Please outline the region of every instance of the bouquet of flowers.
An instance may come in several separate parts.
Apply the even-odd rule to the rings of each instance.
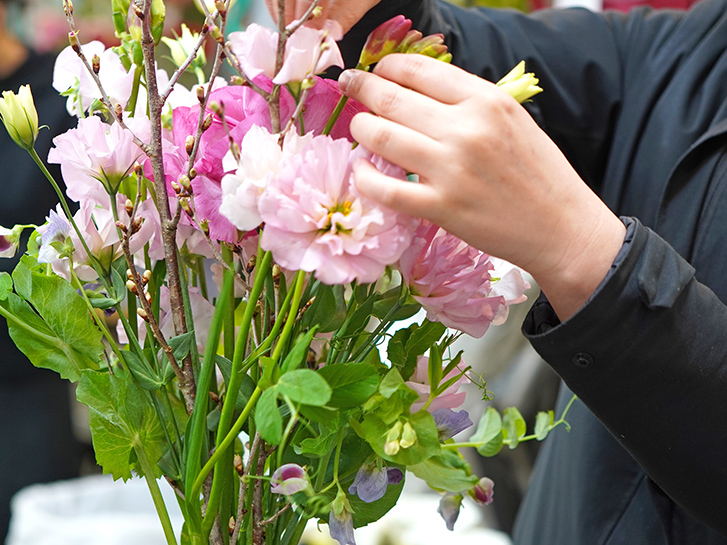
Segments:
[[[229,1],[206,6],[199,34],[184,27],[176,38],[162,37],[165,13],[163,0],[111,0],[119,46],[108,49],[98,41],[80,45],[70,0],[64,0],[71,45],[57,57],[53,84],[67,99],[68,111],[79,118],[77,127],[55,138],[48,162],[61,164],[65,195],[33,148],[39,125],[29,87],[2,94],[0,116],[14,140],[30,153],[58,193],[60,203],[43,225],[0,229],[0,254],[14,255],[23,229],[31,230],[27,251],[11,274],[0,274],[0,311],[16,344],[36,366],[52,369],[77,385],[77,399],[89,407],[93,445],[99,465],[116,479],[145,478],[169,544],[297,544],[308,519],[321,519],[341,545],[354,543],[354,528],[376,521],[397,502],[407,470],[443,494],[440,512],[451,529],[465,495],[482,504],[492,500],[492,480],[474,475],[458,449],[471,446],[487,457],[527,439],[541,439],[558,424],[552,412],[539,414],[532,434],[517,409],[487,409],[466,443],[451,438],[474,424],[461,405],[460,385],[471,380],[485,387],[451,346],[462,332],[478,337],[493,323],[505,321],[509,305],[523,301],[527,284],[517,268],[474,249],[436,226],[385,209],[357,192],[350,165],[358,159],[371,161],[381,172],[417,183],[413,175],[356,145],[348,129],[350,119],[367,108],[342,96],[336,83],[317,75],[342,62],[336,43],[342,32],[332,21],[317,29],[305,24],[320,14],[315,0],[303,18],[286,26],[284,0],[277,1],[281,22],[277,33],[256,25],[225,37]],[[399,15],[371,33],[356,68],[366,70],[390,53],[423,54],[448,62],[451,57],[440,35],[424,36]],[[499,83],[522,102],[540,90],[521,64]],[[175,536],[157,482],[162,476],[174,490],[185,521],[181,536]],[[157,66],[157,47],[168,47],[177,69],[170,75]],[[390,333],[392,325],[423,310],[427,319]],[[178,82],[189,71],[199,80],[190,91]],[[217,51],[208,65],[203,46],[209,42]],[[225,61],[235,75],[225,81],[219,74]]]

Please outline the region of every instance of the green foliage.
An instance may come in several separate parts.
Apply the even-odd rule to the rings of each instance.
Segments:
[[[157,470],[156,462],[160,459],[165,450],[164,431],[161,423],[152,409],[146,394],[132,383],[105,372],[84,371],[77,389],[77,399],[89,407],[89,418],[93,444],[97,461],[106,474],[111,474],[115,480],[120,478],[127,480],[132,477],[131,470],[134,466],[135,458],[134,450],[140,447]],[[158,470],[154,477],[158,477],[162,473]]]
[[[375,367],[367,363],[352,363],[352,364],[324,366],[318,372],[327,382],[332,390],[331,397],[328,402],[328,406],[342,408],[351,408],[360,406],[372,396],[378,389],[380,380]]]
[[[104,349],[101,339],[102,335],[95,325],[83,300],[68,282],[58,276],[44,276],[31,270],[25,257],[13,272],[13,281],[18,295],[5,291],[6,297],[0,303],[8,322],[10,336],[18,347],[35,366],[51,369],[59,373],[62,377],[75,382],[80,379],[82,371],[88,369],[98,369]]]
[[[426,482],[432,488],[453,493],[458,493],[470,489],[478,483],[478,477],[472,474],[471,468],[459,454],[448,450],[442,450],[441,453],[422,462],[408,467],[410,471]]]
[[[4,272],[0,272],[0,301],[4,301],[12,291],[13,284],[11,276],[6,272],[2,271]]]
[[[321,375],[314,371],[306,369],[299,369],[283,374],[277,384],[277,390],[279,394],[289,397],[293,402],[315,406],[322,406],[326,404],[330,398],[332,393],[331,388],[326,381]]]
[[[388,357],[394,367],[398,369],[405,380],[412,376],[416,365],[418,356],[422,355],[435,343],[439,340],[446,331],[446,327],[438,322],[431,322],[425,319],[421,325],[413,324],[407,328],[398,330],[389,342],[387,348]]]
[[[481,443],[477,448],[478,453],[485,457],[489,457],[493,456],[499,452],[503,445],[502,418],[496,409],[489,407],[483,414],[479,422],[475,434],[470,437],[469,441],[475,443]]]

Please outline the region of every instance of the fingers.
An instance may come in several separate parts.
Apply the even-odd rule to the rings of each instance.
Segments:
[[[365,196],[388,208],[408,215],[428,218],[432,210],[436,209],[436,194],[433,189],[423,184],[405,181],[387,176],[378,171],[372,163],[363,159],[358,159],[353,166],[355,183],[358,190]]]
[[[450,64],[423,55],[407,54],[393,54],[387,56],[380,61],[374,69],[374,73],[382,78],[396,83],[405,88],[411,89],[444,104],[456,104],[466,100],[479,91],[483,86],[493,85]]]
[[[339,79],[339,86],[346,95],[364,104],[374,113],[395,122],[427,134],[435,134],[438,123],[437,118],[440,113],[440,103],[428,97],[410,90],[376,75],[358,70],[350,70],[342,73]]]
[[[380,117],[369,114],[359,114],[352,119],[350,129],[354,139],[367,149],[400,166],[410,172],[429,173],[440,163],[438,159],[444,152],[440,143],[422,133],[405,126]]]

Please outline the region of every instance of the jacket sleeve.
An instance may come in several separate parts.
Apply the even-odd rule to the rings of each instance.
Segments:
[[[472,73],[496,82],[521,60],[526,60],[526,69],[536,74],[544,91],[526,106],[535,119],[556,143],[585,181],[597,192],[600,188],[616,125],[619,121],[627,91],[644,87],[636,82],[643,74],[645,62],[668,75],[668,65],[679,61],[691,40],[698,40],[708,29],[696,28],[709,18],[698,16],[685,18],[683,12],[634,9],[628,16],[617,13],[594,13],[584,9],[544,10],[527,15],[514,10],[479,8],[464,9],[447,3],[433,0],[384,0],[374,8],[353,28],[341,45],[348,66],[354,66],[367,35],[377,25],[400,12],[413,20],[413,27],[425,33],[442,33],[453,55],[453,63]]]
[[[523,326],[523,331],[540,354],[638,462],[650,477],[676,502],[699,519],[723,533],[727,533],[724,507],[727,503],[727,435],[724,431],[727,411],[727,308],[709,288],[697,281],[693,267],[682,258],[659,236],[632,219],[631,239],[609,275],[586,305],[565,323],[559,323],[547,301],[541,298],[531,310]]]

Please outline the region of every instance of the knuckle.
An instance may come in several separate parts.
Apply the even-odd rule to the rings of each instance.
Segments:
[[[371,132],[371,138],[370,143],[374,151],[378,152],[380,154],[387,149],[390,145],[392,137],[391,132],[387,128],[383,127],[376,127]]]
[[[396,89],[387,89],[380,93],[377,102],[377,113],[385,117],[396,111],[400,103],[400,96]]]

